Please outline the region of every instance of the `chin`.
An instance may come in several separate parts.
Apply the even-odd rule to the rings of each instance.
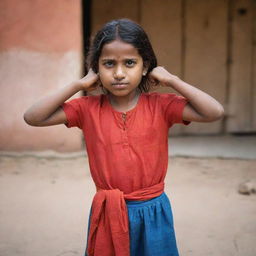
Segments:
[[[108,92],[115,96],[127,96],[130,92],[126,90],[117,90],[113,91],[110,91]]]
[[[104,90],[108,91],[108,93],[110,93],[114,95],[118,95],[129,94],[130,92],[131,91],[127,88],[123,88],[119,89],[111,88],[104,87]]]

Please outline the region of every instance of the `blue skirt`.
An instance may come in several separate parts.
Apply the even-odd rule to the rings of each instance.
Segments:
[[[127,207],[128,211],[129,225],[130,245],[130,256],[179,256],[176,240],[174,227],[173,220],[173,216],[170,201],[168,197],[164,191],[160,196],[154,198],[146,201],[130,201],[126,200]],[[87,235],[89,231],[90,225],[90,218],[89,216],[88,227]],[[87,244],[88,242],[88,235],[87,236]],[[91,209],[90,211],[90,217],[91,215]],[[85,252],[85,256],[87,255]]]

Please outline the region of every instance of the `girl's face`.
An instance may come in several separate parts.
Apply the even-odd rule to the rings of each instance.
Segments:
[[[137,49],[132,45],[128,43],[123,42],[119,40],[115,40],[103,46],[101,54],[99,58],[99,74],[102,84],[112,95],[117,96],[128,96],[132,94],[138,86],[141,80],[143,72],[146,72],[147,68],[143,66],[143,59],[139,54]]]

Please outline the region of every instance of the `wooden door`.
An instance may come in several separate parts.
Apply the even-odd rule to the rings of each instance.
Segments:
[[[223,104],[225,103],[227,66],[227,15],[228,1],[204,0],[188,0],[184,1],[178,0],[162,1],[162,4],[154,0],[143,0],[142,3],[140,24],[146,29],[152,39],[153,46],[157,53],[159,64],[164,66],[172,73],[177,75],[185,81],[205,91],[217,99]],[[189,127],[181,126],[177,126],[171,131],[175,133],[198,134],[214,134],[222,132],[223,126],[223,121],[219,121],[214,123],[203,124],[193,123]],[[172,90],[163,90],[167,92]]]
[[[256,1],[252,0],[152,0],[133,0],[129,1],[123,0],[92,0],[92,35],[106,22],[113,19],[126,17],[140,23],[149,35],[158,59],[158,63],[185,81],[199,88],[213,96],[224,105],[226,112],[225,119],[212,123],[193,123],[187,127],[183,126],[175,126],[171,133],[178,134],[218,134],[226,132],[249,132],[256,131],[256,22]],[[160,92],[174,92],[169,89],[159,89]]]
[[[230,62],[230,70],[229,72],[230,76],[228,88],[228,114],[226,127],[228,132],[243,133],[252,132],[256,132],[256,50],[256,31],[255,33],[256,26],[255,21],[256,23],[256,3],[252,0],[234,0],[232,3],[231,10],[232,18],[231,23]]]

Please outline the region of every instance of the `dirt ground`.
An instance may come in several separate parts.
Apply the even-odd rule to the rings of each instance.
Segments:
[[[11,157],[1,155],[0,161],[0,256],[64,256],[83,255],[85,248],[89,210],[95,189],[89,173],[87,158],[83,156],[65,158],[25,156],[21,157]],[[166,178],[166,192],[170,199],[173,211],[177,242],[181,256],[256,256],[256,194],[244,195],[238,193],[238,185],[247,180],[256,181],[256,160],[223,159],[211,158],[190,158],[172,157],[169,162],[168,174]]]

